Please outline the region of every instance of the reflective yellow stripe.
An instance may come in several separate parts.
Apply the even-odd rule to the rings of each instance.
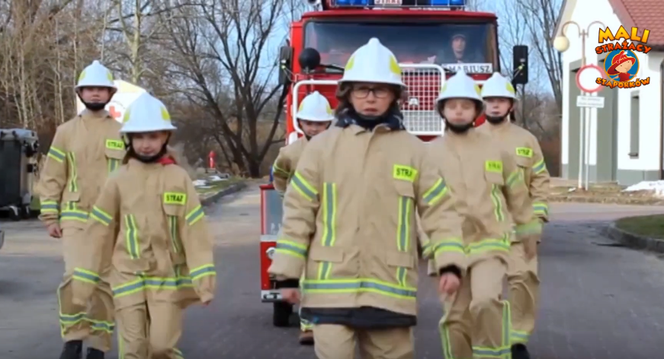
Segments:
[[[161,290],[165,289],[170,290],[175,290],[183,288],[192,288],[193,286],[191,277],[187,276],[171,277],[155,277],[141,276],[137,279],[112,288],[113,295],[115,298],[127,296],[148,289],[154,289]]]
[[[51,158],[60,163],[63,163],[66,158],[66,153],[63,151],[53,146],[51,146],[48,152],[47,156]]]
[[[77,168],[75,155],[72,151],[68,153],[68,157],[70,168],[69,192],[76,192],[78,191],[77,180]]]
[[[138,259],[140,255],[140,247],[139,242],[138,231],[134,215],[129,214],[125,215],[125,219],[126,235],[125,233],[126,241],[126,245],[128,253],[131,259]]]
[[[99,282],[100,278],[98,274],[92,271],[80,268],[75,268],[72,277],[74,280],[78,280],[84,282],[96,285]]]
[[[410,245],[410,226],[411,210],[412,198],[401,196],[398,203],[398,216],[397,239],[397,249],[401,252],[408,252]],[[397,267],[396,274],[397,283],[404,288],[407,283],[407,275],[408,269],[405,267]]]
[[[448,191],[445,181],[440,177],[434,184],[431,188],[426,191],[423,196],[424,200],[430,205],[433,205],[439,201]]]
[[[44,200],[46,201],[41,201],[40,206],[41,204],[41,210],[40,208],[41,213],[56,213],[56,215],[59,211],[59,206],[57,202],[56,201],[48,200]]]
[[[532,169],[535,174],[539,174],[547,170],[544,158],[533,165]]]
[[[307,251],[307,246],[299,243],[283,239],[279,239],[276,244],[275,253],[280,253],[292,256],[299,258],[305,258]]]
[[[304,280],[302,286],[304,293],[319,294],[359,293],[364,292],[369,292],[383,295],[394,298],[401,299],[415,300],[417,289],[413,287],[409,287],[401,286],[375,279],[367,278],[353,278],[349,279],[337,279],[315,280]]]
[[[503,204],[501,198],[500,192],[500,188],[496,184],[492,184],[491,194],[491,198],[494,206],[494,214],[498,222],[502,222],[505,219],[503,211]]]
[[[431,258],[430,257],[432,253],[432,249],[431,242],[428,240],[427,240],[421,245],[422,247],[422,257],[425,259]]]
[[[523,331],[519,331],[512,329],[510,335],[510,340],[512,345],[517,344],[526,344],[528,341],[530,333]]]
[[[465,253],[466,251],[466,247],[464,244],[462,239],[458,238],[448,238],[440,241],[437,241],[435,246],[433,248],[433,253],[434,257],[446,252]]]
[[[509,188],[513,188],[514,186],[523,182],[524,177],[523,170],[519,168],[511,173],[508,178],[506,183]]]
[[[443,350],[443,359],[457,359],[453,355],[453,351],[451,346],[452,342],[450,338],[449,327],[448,322],[443,322],[439,328]]]
[[[193,225],[201,219],[204,218],[205,214],[201,205],[198,205],[188,213],[185,217],[185,219],[188,225],[191,226]]]
[[[120,164],[120,160],[118,159],[112,158],[108,158],[107,161],[108,173],[110,173],[114,171],[118,168]]]
[[[336,183],[324,183],[323,192],[323,196],[321,205],[323,222],[323,232],[321,240],[323,247],[331,247],[335,244],[336,234],[336,216],[337,196]],[[328,279],[330,276],[332,263],[328,262],[320,262],[318,270],[318,279]]]
[[[177,253],[181,252],[181,246],[178,234],[178,217],[176,216],[168,216],[169,228],[173,250],[176,254]]]
[[[489,358],[504,359],[511,358],[511,345],[510,338],[511,316],[509,302],[505,301],[502,301],[503,308],[502,313],[501,338],[501,343],[499,347],[487,347],[473,346],[472,349],[474,358]]]
[[[110,224],[113,219],[113,216],[112,216],[99,208],[100,207],[94,206],[91,212],[90,213],[90,217],[91,217],[99,222],[104,225],[107,226]]]
[[[192,280],[198,280],[204,277],[209,276],[216,275],[216,272],[213,264],[207,264],[200,266],[190,270],[190,274],[189,274]]]
[[[73,220],[86,223],[89,216],[89,214],[85,211],[78,210],[76,202],[69,201],[65,205],[65,209],[62,210],[60,214],[60,220],[62,221]]]
[[[295,172],[291,179],[290,185],[294,187],[299,193],[307,199],[313,201],[318,195],[318,191],[310,184],[297,172]]]
[[[526,224],[518,225],[515,228],[515,233],[518,235],[541,234],[542,230],[542,225],[539,219],[536,219]]]
[[[549,208],[547,204],[542,202],[534,202],[533,205],[533,210],[535,215],[540,216],[546,217],[548,216]]]
[[[291,176],[290,175],[290,173],[283,169],[278,166],[275,161],[273,168],[273,174],[279,173],[287,177]]]
[[[66,314],[62,312],[62,306],[61,302],[62,294],[60,288],[58,288],[57,293],[58,302],[59,318],[61,333],[61,335],[64,339],[66,330],[71,327],[76,325],[83,321],[91,323],[90,328],[91,326],[92,331],[102,331],[107,333],[112,334],[114,327],[114,322],[109,322],[90,319],[85,312],[81,312],[70,314]]]
[[[503,251],[508,252],[510,249],[510,239],[509,234],[505,233],[501,239],[492,239],[490,238],[481,240],[481,241],[471,243],[466,246],[465,250],[468,255],[474,255],[481,254],[486,252],[495,251]]]

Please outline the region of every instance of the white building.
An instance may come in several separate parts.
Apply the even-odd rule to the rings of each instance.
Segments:
[[[615,33],[622,24],[629,32],[632,27],[639,27],[639,33],[645,29],[651,30],[647,45],[653,48],[647,56],[638,52],[640,66],[637,78],[650,78],[650,85],[631,89],[605,88],[597,95],[605,98],[605,108],[596,110],[596,115],[591,116],[589,163],[589,181],[616,181],[627,186],[643,180],[656,180],[664,178],[663,164],[664,116],[662,105],[664,98],[662,75],[664,67],[664,4],[659,0],[564,0],[556,31],[556,36],[562,35],[563,24],[574,20],[584,31],[592,21],[600,21]],[[562,178],[577,178],[579,169],[580,123],[580,112],[575,99],[581,93],[576,84],[576,74],[581,64],[581,39],[575,25],[571,24],[566,27],[565,34],[570,43],[569,49],[562,54],[563,64],[563,102],[561,144]],[[594,50],[597,45],[599,25],[595,24],[590,27],[585,50],[587,64],[596,64],[603,69],[606,54],[597,55]]]

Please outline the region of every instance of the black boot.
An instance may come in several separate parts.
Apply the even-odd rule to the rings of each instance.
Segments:
[[[82,355],[82,349],[83,345],[82,341],[78,340],[73,340],[65,343],[61,354],[59,359],[81,359]]]
[[[528,351],[525,345],[523,344],[516,344],[511,347],[512,359],[530,359],[530,356]]]
[[[105,356],[103,352],[93,348],[88,348],[87,350],[86,359],[104,359]]]

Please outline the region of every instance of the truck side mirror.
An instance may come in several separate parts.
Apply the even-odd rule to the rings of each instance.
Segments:
[[[513,48],[513,64],[512,83],[515,85],[524,85],[528,83],[528,54],[529,50],[528,46],[524,45],[515,45]]]
[[[290,75],[292,72],[292,64],[293,48],[287,45],[280,47],[279,56],[279,84],[286,86],[291,83]]]

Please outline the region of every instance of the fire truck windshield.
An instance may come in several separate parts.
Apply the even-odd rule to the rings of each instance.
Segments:
[[[367,43],[370,38],[375,37],[394,52],[400,63],[432,63],[456,70],[462,68],[468,73],[492,73],[497,63],[497,43],[495,25],[488,23],[444,23],[422,20],[414,20],[407,22],[402,17],[398,21],[372,20],[364,20],[360,22],[340,21],[309,21],[305,26],[305,46],[317,49],[321,54],[321,59],[324,64],[335,65],[343,67],[351,54],[359,47]]]

